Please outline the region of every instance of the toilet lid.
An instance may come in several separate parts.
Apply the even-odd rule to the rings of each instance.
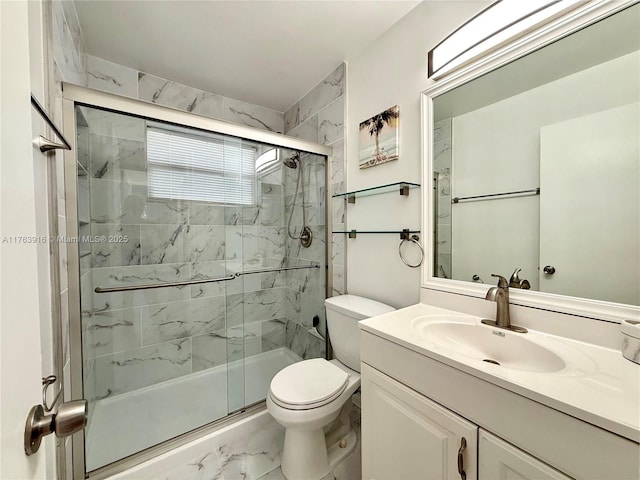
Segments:
[[[348,373],[324,359],[317,358],[298,362],[287,367],[276,374],[271,383],[270,392],[273,400],[293,407],[308,406],[318,407],[329,402],[342,393],[347,385],[349,377]]]

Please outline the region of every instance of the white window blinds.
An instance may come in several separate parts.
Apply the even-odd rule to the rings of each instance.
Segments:
[[[255,146],[239,139],[213,135],[199,135],[181,131],[147,126],[147,148],[148,192],[150,198],[178,199],[229,204],[254,204],[256,196],[256,184],[255,163],[257,150]]]

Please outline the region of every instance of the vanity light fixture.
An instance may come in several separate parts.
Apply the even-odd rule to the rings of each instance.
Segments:
[[[265,173],[269,172],[274,169],[277,164],[279,159],[278,150],[277,148],[271,148],[263,153],[256,159],[255,166],[255,170],[257,174]]]
[[[469,63],[482,54],[499,48],[508,42],[527,33],[542,24],[551,20],[584,3],[580,0],[498,0],[480,12],[448,36],[431,50],[428,54],[428,78],[438,79]]]

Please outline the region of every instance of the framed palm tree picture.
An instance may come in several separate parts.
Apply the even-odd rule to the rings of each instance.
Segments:
[[[399,106],[396,105],[360,123],[359,128],[360,149],[359,152],[359,167],[363,169],[394,160],[397,160],[399,156]]]

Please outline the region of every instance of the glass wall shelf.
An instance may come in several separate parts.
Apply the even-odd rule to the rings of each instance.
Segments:
[[[335,198],[345,197],[349,203],[355,203],[355,199],[358,197],[362,197],[387,193],[398,191],[401,196],[409,196],[409,190],[411,189],[420,187],[420,184],[409,182],[396,182],[394,183],[388,184],[342,193],[338,193],[331,196]]]

